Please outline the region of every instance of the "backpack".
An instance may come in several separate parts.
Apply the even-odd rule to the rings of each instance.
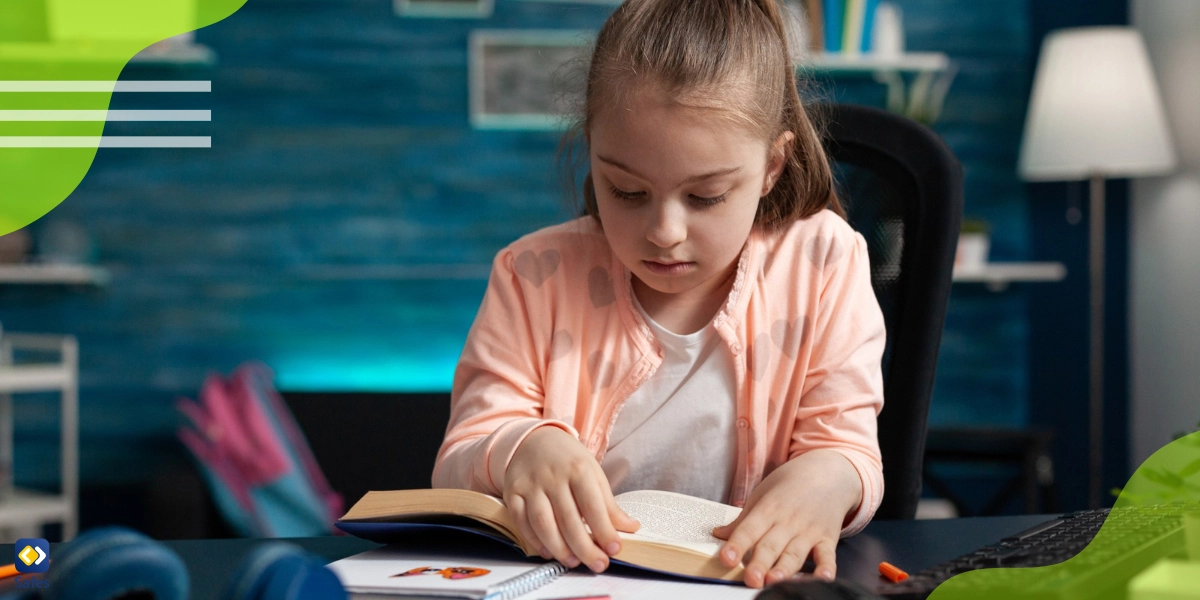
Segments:
[[[177,435],[197,462],[213,494],[216,505],[230,526],[240,535],[247,537],[304,537],[340,533],[332,525],[343,513],[343,499],[330,488],[293,416],[273,386],[273,372],[263,363],[249,362],[241,365],[227,378],[215,373],[205,379],[197,402],[186,398],[179,398],[175,406],[190,422],[178,428]]]

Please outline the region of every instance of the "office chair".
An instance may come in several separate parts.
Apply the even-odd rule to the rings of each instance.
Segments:
[[[887,334],[883,363],[885,404],[878,420],[886,492],[876,519],[913,519],[921,488],[927,420],[939,348],[951,286],[951,278],[961,220],[963,198],[961,165],[940,137],[926,127],[904,117],[865,106],[828,104],[814,106],[817,118],[824,123],[823,140],[834,169],[838,190],[852,227],[866,238],[870,260],[872,284],[884,316]]]

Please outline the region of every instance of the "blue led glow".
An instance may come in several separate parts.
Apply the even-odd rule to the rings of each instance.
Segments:
[[[414,392],[449,391],[458,355],[454,353],[431,353],[420,356],[409,355],[332,357],[311,355],[273,358],[270,363],[275,371],[276,385],[279,389],[293,391],[369,391]]]

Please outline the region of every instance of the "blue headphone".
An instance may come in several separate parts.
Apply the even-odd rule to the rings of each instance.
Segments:
[[[54,557],[53,567],[48,574],[48,586],[42,589],[5,595],[0,600],[114,600],[136,592],[140,598],[158,600],[187,600],[189,595],[189,577],[184,563],[174,551],[142,534],[124,527],[104,527],[85,531]],[[346,600],[346,593],[337,577],[325,565],[323,560],[293,545],[279,542],[270,542],[259,546],[250,553],[228,584],[221,600]]]

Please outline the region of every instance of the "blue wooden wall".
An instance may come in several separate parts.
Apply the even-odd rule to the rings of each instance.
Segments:
[[[85,483],[136,481],[180,454],[173,438],[175,397],[194,396],[206,372],[228,371],[245,359],[261,359],[276,370],[279,387],[300,390],[444,390],[485,284],[487,264],[498,249],[525,232],[566,219],[572,212],[561,200],[554,157],[559,138],[554,133],[473,131],[467,120],[467,36],[473,28],[598,28],[612,7],[523,0],[496,0],[495,16],[485,20],[402,19],[392,14],[389,0],[251,0],[238,13],[196,35],[219,54],[216,67],[129,67],[123,79],[211,79],[211,94],[117,94],[112,108],[211,108],[212,123],[109,123],[106,134],[212,135],[213,148],[166,150],[104,149],[76,192],[34,227],[61,220],[82,224],[92,237],[98,259],[114,276],[106,288],[0,287],[0,320],[7,329],[78,334],[82,350],[82,476]],[[993,223],[995,260],[1027,259],[1030,233],[1024,187],[1015,176],[1016,155],[1031,76],[1028,0],[901,0],[910,50],[946,51],[960,68],[937,127],[965,165],[967,214]],[[962,283],[954,288],[935,392],[932,422],[1020,425],[1027,421],[1029,330],[1027,289],[1017,286],[1000,294]],[[17,476],[28,485],[54,482],[56,415],[51,398],[38,396],[21,400]],[[828,93],[844,101],[874,102],[880,95],[867,84],[834,82]]]

